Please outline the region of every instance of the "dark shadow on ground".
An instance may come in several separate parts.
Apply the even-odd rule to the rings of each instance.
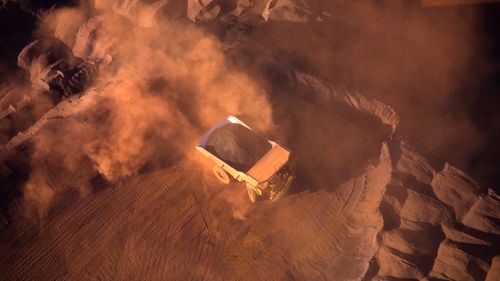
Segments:
[[[297,80],[297,73],[294,67],[286,60],[261,47],[253,45],[244,45],[226,52],[237,69],[244,71],[261,83],[266,91],[273,110],[273,120],[276,126],[274,131],[268,133],[267,137],[291,149],[296,168],[297,179],[289,192],[315,191],[326,188],[333,189],[341,183],[360,175],[364,172],[368,164],[375,163],[378,159],[382,142],[387,141],[390,134],[389,127],[383,124],[377,117],[362,112],[328,97],[332,92],[318,92],[325,89],[328,85],[318,80],[318,87],[310,87]]]
[[[283,143],[293,150],[297,176],[295,185],[291,192],[314,191],[325,188],[334,189],[343,182],[361,175],[369,164],[375,164],[378,159],[382,142],[387,138],[387,131],[385,126],[377,119],[369,115],[360,113],[343,105],[333,103],[322,105],[310,100],[297,100],[292,97],[284,97],[275,103],[274,111],[276,123],[284,137]]]

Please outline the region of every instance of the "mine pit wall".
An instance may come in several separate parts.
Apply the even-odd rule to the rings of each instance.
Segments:
[[[438,172],[404,140],[391,141],[390,150],[394,159],[392,177],[382,201],[380,209],[384,220],[384,226],[379,235],[379,248],[369,271],[374,280],[391,280],[395,278],[425,280],[432,278],[455,280],[485,280],[498,275],[498,242],[499,228],[497,223],[500,216],[500,201],[498,195],[492,190],[481,189],[471,178],[458,169],[446,164],[442,171]]]

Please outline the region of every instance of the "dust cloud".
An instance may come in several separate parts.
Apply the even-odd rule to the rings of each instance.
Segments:
[[[259,130],[264,131],[272,127],[272,112],[265,93],[258,84],[243,73],[234,70],[224,56],[221,43],[216,38],[190,26],[163,20],[146,28],[136,26],[126,18],[107,12],[93,12],[83,5],[79,8],[56,9],[42,21],[37,32],[40,36],[56,36],[79,53],[88,51],[80,45],[93,44],[90,57],[99,63],[100,75],[94,89],[88,90],[97,92],[101,100],[95,106],[76,118],[69,118],[36,135],[34,141],[33,171],[24,189],[25,196],[42,214],[56,195],[69,188],[77,188],[83,196],[91,189],[91,181],[99,174],[112,183],[137,174],[141,169],[164,166],[191,153],[203,131],[220,119],[228,115],[248,115]],[[64,184],[49,185],[52,177],[60,177],[65,174],[75,178]],[[85,38],[90,32],[96,32]]]

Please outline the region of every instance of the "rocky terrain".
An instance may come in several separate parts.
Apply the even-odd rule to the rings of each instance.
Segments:
[[[0,280],[476,280],[497,281],[500,277],[500,195],[494,186],[484,186],[455,165],[426,157],[413,145],[407,112],[400,113],[384,99],[355,91],[320,69],[313,70],[292,50],[277,52],[274,43],[259,38],[260,33],[283,23],[295,25],[347,20],[321,1],[122,1],[116,0],[53,10],[52,16],[40,17],[40,33],[51,42],[40,50],[26,47],[17,60],[25,76],[20,82],[15,77],[4,83],[0,98],[1,115],[0,172],[2,201],[0,217]],[[198,137],[217,120],[231,114],[236,115],[266,136],[290,148],[296,160],[297,177],[288,194],[277,202],[263,200],[251,204],[241,184],[220,185],[210,173],[210,165],[193,150]]]

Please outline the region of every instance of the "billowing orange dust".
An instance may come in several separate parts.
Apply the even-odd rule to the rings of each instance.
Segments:
[[[199,135],[209,126],[225,116],[242,114],[252,116],[256,128],[263,131],[272,127],[271,109],[264,91],[246,75],[233,69],[223,56],[221,43],[215,38],[189,26],[166,21],[155,23],[149,22],[147,28],[139,26],[113,13],[101,13],[97,16],[84,5],[78,8],[55,10],[42,22],[38,31],[40,35],[56,35],[73,48],[75,55],[86,50],[81,46],[92,45],[91,56],[100,62],[100,74],[95,88],[90,90],[98,92],[101,99],[95,107],[85,112],[85,118],[71,118],[35,136],[35,152],[33,158],[33,170],[25,187],[24,196],[30,207],[35,207],[33,213],[42,216],[57,193],[68,188],[77,188],[81,195],[89,193],[92,179],[98,172],[111,182],[137,174],[143,166],[164,163],[193,152]],[[50,175],[55,168],[58,174],[76,175],[73,179],[65,184],[51,182]],[[95,28],[94,35],[85,37],[91,28]]]

